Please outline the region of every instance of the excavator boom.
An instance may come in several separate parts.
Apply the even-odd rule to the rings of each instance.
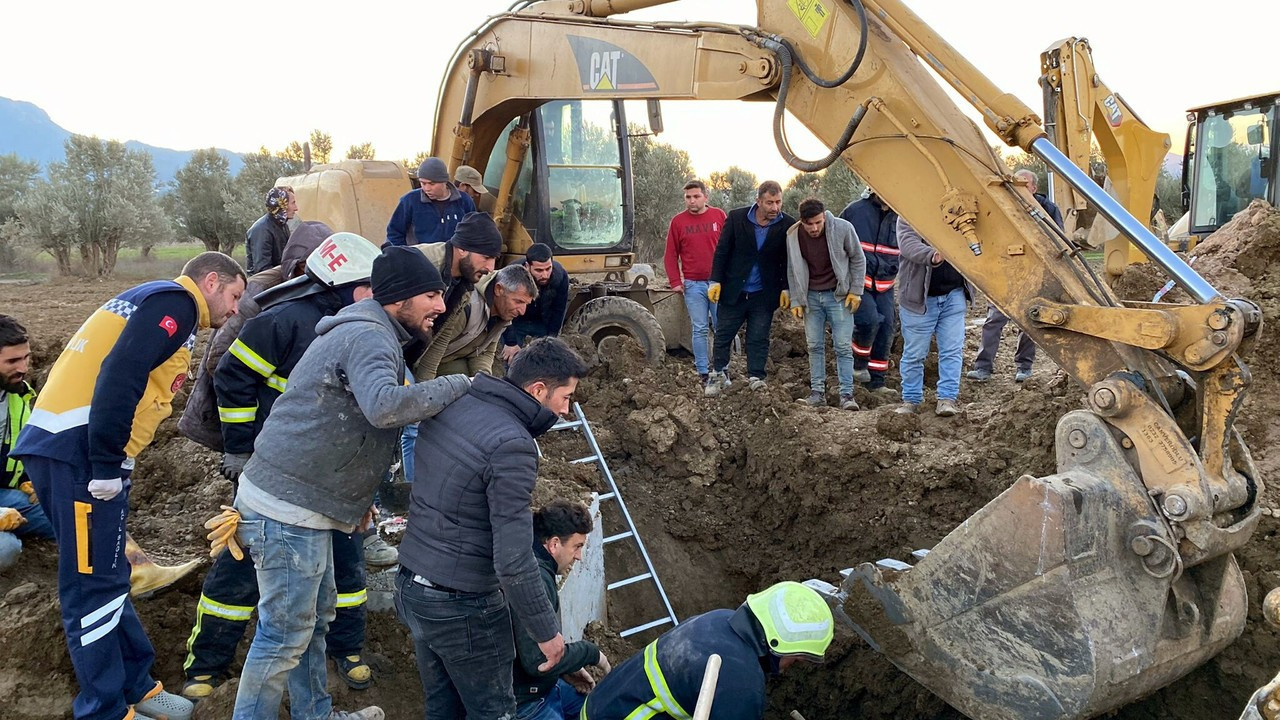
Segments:
[[[614,14],[661,3],[650,0],[548,0],[521,4],[489,21],[462,44],[441,89],[433,153],[500,179],[496,214],[512,252],[532,240],[524,224],[544,202],[528,183],[531,143],[542,154],[536,173],[549,173],[560,207],[546,209],[571,236],[610,211],[581,200],[609,168],[581,153],[595,135],[568,100],[741,99],[775,103],[774,140],[781,155],[797,168],[813,171],[842,160],[1087,390],[1087,408],[1064,415],[1056,432],[1058,471],[1049,477],[1024,477],[913,562],[887,561],[849,569],[840,587],[824,586],[840,613],[873,647],[958,709],[974,718],[1087,718],[1106,712],[1178,678],[1225,647],[1243,628],[1246,604],[1243,578],[1231,552],[1248,540],[1258,520],[1261,482],[1232,423],[1250,379],[1234,352],[1261,322],[1256,306],[1223,297],[1052,144],[1035,112],[991,82],[898,0],[758,0],[757,26],[626,21]],[[1002,141],[1035,154],[1186,290],[1196,305],[1122,303],[992,152],[980,130],[956,107],[934,76],[956,88]],[[785,122],[800,122],[831,148],[825,158],[801,159],[785,142]],[[1147,192],[1131,181],[1130,195]]]

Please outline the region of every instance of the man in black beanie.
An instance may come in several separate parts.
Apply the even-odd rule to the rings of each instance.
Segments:
[[[349,533],[371,522],[374,490],[386,474],[400,428],[433,416],[467,392],[471,380],[459,374],[407,385],[403,346],[415,334],[425,334],[444,307],[442,296],[445,285],[437,269],[416,249],[388,246],[372,264],[371,297],[355,303],[316,324],[317,336],[290,374],[286,391],[276,400],[240,478],[234,512],[218,517],[214,531],[234,522],[233,542],[247,547],[255,562],[260,594],[258,628],[243,668],[234,717],[275,717],[287,682],[293,709],[306,708],[309,717],[382,720],[384,713],[374,706],[354,713],[335,712],[326,689],[325,635],[336,606],[331,530]]]

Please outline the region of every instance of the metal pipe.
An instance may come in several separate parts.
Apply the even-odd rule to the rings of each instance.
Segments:
[[[674,0],[581,0],[571,5],[577,13],[593,17],[606,17],[629,12],[671,2]]]
[[[1032,142],[1032,152],[1042,160],[1097,208],[1100,213],[1134,243],[1197,302],[1208,303],[1221,296],[1216,289],[1162,242],[1142,223],[1127,212],[1123,206],[1100,187],[1079,168],[1046,137],[1042,137]]]

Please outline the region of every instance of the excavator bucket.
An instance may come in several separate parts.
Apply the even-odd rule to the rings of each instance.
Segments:
[[[1025,476],[949,534],[930,551],[916,551],[914,566],[891,559],[847,569],[841,589],[827,585],[834,608],[875,649],[885,654],[895,665],[969,717],[985,720],[1040,720],[1094,717],[1139,698],[1179,678],[1229,645],[1243,631],[1248,601],[1241,571],[1230,552],[1184,570],[1170,530],[1106,424],[1092,412],[1076,411],[1064,416],[1057,427],[1058,474],[1040,478]]]
[[[162,566],[155,563],[130,535],[126,533],[125,555],[131,567],[130,582],[130,596],[139,599],[144,599],[172,586],[176,582],[189,574],[202,564],[200,560],[194,560],[175,566]]]

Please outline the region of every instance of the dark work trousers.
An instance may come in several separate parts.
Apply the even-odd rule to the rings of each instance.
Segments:
[[[66,640],[80,690],[71,706],[76,720],[119,720],[129,713],[128,706],[139,702],[157,686],[150,672],[156,654],[135,612],[130,599],[130,566],[124,552],[129,490],[127,477],[124,490],[109,501],[95,499],[87,491],[92,472],[87,462],[73,464],[44,457],[24,456],[25,475],[30,479],[52,525],[58,548],[58,591]]]
[[[764,379],[766,375],[766,363],[768,356],[772,320],[774,312],[779,306],[779,298],[775,295],[762,292],[747,293],[743,291],[733,303],[721,298],[713,348],[713,369],[718,372],[727,369],[732,343],[742,325],[746,324],[746,346],[748,376]]]
[[[1010,319],[993,306],[989,305],[987,315],[983,325],[980,346],[974,365],[976,370],[992,371],[1003,331]],[[1019,329],[1019,336],[1014,358],[1016,367],[1020,371],[1030,372],[1035,358],[1036,346],[1030,337]]]
[[[249,552],[239,562],[227,551],[219,555],[205,579],[197,608],[195,625],[188,640],[184,671],[188,679],[207,674],[219,679],[225,678],[259,597],[257,575]],[[326,638],[326,653],[332,657],[360,655],[364,644],[367,596],[363,544],[360,532],[350,535],[333,530],[333,553],[337,602],[336,619],[330,624]]]
[[[455,720],[463,717],[490,720],[512,720],[516,713],[512,673],[515,651],[510,614],[502,592],[472,593],[457,592],[421,584],[410,571],[402,567],[397,575],[394,601],[398,616],[409,629],[413,638],[419,672],[425,699],[424,720]]]
[[[895,296],[893,288],[880,292],[864,288],[861,302],[854,316],[855,329],[853,343],[855,370],[868,369],[871,378],[866,387],[873,390],[885,386],[885,377],[888,367],[889,354],[895,330]]]

